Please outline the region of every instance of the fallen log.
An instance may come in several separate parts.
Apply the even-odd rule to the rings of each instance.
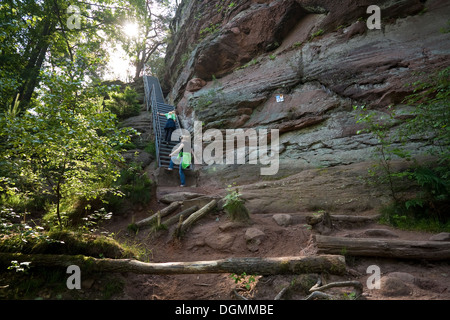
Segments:
[[[378,220],[380,217],[380,215],[366,216],[361,216],[341,215],[331,215],[331,220],[333,221],[340,222],[359,223],[373,222]]]
[[[198,210],[198,206],[193,206],[173,216],[162,222],[162,224],[168,227],[169,226],[179,221],[180,216],[187,217],[191,215],[193,213]]]
[[[16,253],[0,253],[0,265],[10,266],[11,261],[26,262],[31,262],[30,267],[62,267],[66,268],[71,265],[76,265],[80,267],[81,271],[98,272],[116,272],[120,273],[125,272],[140,274],[195,274],[218,273],[230,273],[241,274],[245,272],[248,274],[267,275],[280,274],[325,273],[340,275],[346,273],[346,267],[345,258],[340,255],[294,256],[267,258],[241,257],[207,261],[179,262],[155,263],[147,263],[136,260],[128,259],[100,259],[79,255],[20,254]]]
[[[443,260],[450,260],[450,242],[438,241],[416,241],[392,239],[355,238],[338,237],[316,235],[315,237],[318,253],[327,254],[345,254],[351,256],[364,256],[409,259]]]
[[[379,219],[381,215],[363,216],[341,215],[331,215],[326,212],[321,213],[309,215],[305,216],[306,223],[312,225],[312,226],[323,222],[326,226],[331,227],[332,222],[355,223],[364,223],[373,222]]]
[[[151,216],[135,223],[136,228],[141,228],[152,225],[153,224],[158,220],[158,218],[164,217],[168,215],[174,211],[180,206],[181,206],[182,202],[177,201],[172,203],[168,206],[162,209]]]
[[[210,202],[200,209],[193,213],[177,227],[177,229],[174,234],[178,237],[182,236],[191,225],[200,219],[204,216],[210,211],[214,208],[216,207],[217,201],[215,200],[211,200]]]

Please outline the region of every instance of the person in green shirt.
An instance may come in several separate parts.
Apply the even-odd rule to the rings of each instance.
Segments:
[[[175,111],[170,111],[170,112],[163,114],[165,113],[158,113],[158,114],[166,117],[167,121],[164,128],[165,132],[165,143],[168,144],[170,143],[172,134],[173,132],[176,128],[176,116]]]
[[[174,159],[180,158],[179,171],[181,187],[185,187],[186,182],[185,179],[184,169],[188,168],[191,164],[192,160],[192,152],[190,144],[190,136],[182,135],[179,146],[173,152],[169,154],[170,158],[171,158],[169,167],[166,170],[172,171],[174,166]]]

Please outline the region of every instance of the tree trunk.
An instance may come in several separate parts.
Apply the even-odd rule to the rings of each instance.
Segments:
[[[373,222],[380,218],[380,215],[368,216],[360,216],[342,215],[331,215],[331,220],[337,222],[341,222],[360,223]]]
[[[136,223],[136,227],[140,228],[144,227],[149,226],[157,221],[158,217],[158,214],[161,218],[168,215],[174,211],[180,206],[181,206],[182,202],[178,201],[170,204],[170,205],[147,218],[139,221]]]
[[[79,255],[75,256],[65,255],[51,255],[41,254],[29,255],[13,253],[0,253],[0,265],[10,266],[12,259],[21,262],[31,262],[30,266],[49,267],[67,267],[71,265],[78,265],[82,271],[97,272],[127,272],[139,274],[195,274],[218,273],[232,273],[241,274],[244,272],[250,275],[298,274],[307,273],[326,273],[340,275],[346,272],[345,257],[338,255],[302,256],[298,257],[294,256],[267,258],[241,257],[207,261],[179,262],[155,263],[147,263],[135,260],[127,259],[100,259]]]
[[[26,109],[30,101],[35,88],[38,82],[39,77],[39,73],[46,55],[49,46],[49,42],[48,38],[54,31],[54,23],[48,19],[44,19],[41,33],[39,35],[38,40],[36,44],[32,49],[28,59],[27,64],[23,70],[21,76],[23,82],[22,86],[18,90],[22,110]]]
[[[182,236],[189,227],[198,220],[202,218],[204,216],[210,211],[214,208],[216,207],[217,201],[215,200],[211,200],[211,201],[199,210],[190,215],[179,227],[175,232],[175,235],[178,237]]]
[[[318,253],[329,254],[346,254],[350,256],[364,256],[392,258],[413,259],[440,260],[450,260],[450,242],[438,241],[413,241],[393,239],[352,238],[336,237],[316,235],[316,242],[318,249]]]
[[[330,227],[330,223],[334,222],[351,223],[364,223],[373,222],[379,219],[380,215],[368,216],[362,216],[342,215],[329,215],[329,217],[331,221],[327,222]],[[310,215],[306,216],[306,223],[312,225],[317,224],[323,221],[325,215],[321,214],[312,214],[314,215]]]
[[[60,213],[60,209],[61,195],[61,191],[60,189],[61,183],[59,180],[57,185],[56,192],[56,198],[57,196],[56,203],[56,213],[58,221],[60,228],[62,228],[62,221]]]
[[[163,224],[168,227],[169,226],[178,222],[181,215],[182,216],[187,218],[193,213],[198,210],[198,206],[193,206],[173,216],[162,222],[162,224]]]

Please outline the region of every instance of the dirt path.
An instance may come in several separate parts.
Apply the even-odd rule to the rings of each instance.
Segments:
[[[176,241],[171,236],[172,229],[152,232],[148,229],[140,230],[135,236],[126,232],[126,227],[131,221],[130,216],[118,218],[107,227],[124,239],[136,241],[152,252],[152,262],[159,262],[209,260],[232,257],[273,257],[291,255],[306,255],[315,254],[316,249],[312,240],[315,231],[305,224],[305,216],[312,213],[305,212],[292,215],[291,224],[286,226],[279,226],[271,214],[253,214],[249,225],[232,224],[224,213],[212,213],[194,225],[182,240]],[[138,275],[128,274],[123,276],[126,284],[123,293],[115,299],[164,300],[199,300],[238,299],[236,292],[249,299],[272,300],[284,287],[291,286],[282,299],[303,299],[310,294],[309,290],[316,282],[319,275],[274,276],[266,277],[255,275],[245,277],[237,284],[230,274],[174,275]],[[450,300],[450,262],[407,261],[391,259],[345,257],[351,273],[345,276],[320,275],[323,283],[350,280],[359,280],[364,288],[361,298],[371,300],[384,300],[388,299],[409,300]],[[353,237],[360,237],[367,229],[383,229],[391,231],[398,239],[413,240],[427,240],[433,234],[422,232],[403,231],[371,222],[356,226],[337,227],[329,235]],[[368,289],[367,282],[372,273],[367,268],[372,265],[379,267],[382,287],[378,289]],[[326,293],[332,294],[339,299],[352,299],[352,287],[327,289]],[[249,246],[245,237],[249,228],[256,229],[262,232],[258,245]],[[135,221],[148,216],[145,210],[134,214]],[[159,209],[166,205],[160,203],[153,203]],[[183,191],[198,192],[199,189],[183,189]]]

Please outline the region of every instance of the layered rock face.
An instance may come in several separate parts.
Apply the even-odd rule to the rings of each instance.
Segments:
[[[203,130],[212,129],[279,129],[279,171],[274,176],[260,176],[258,165],[215,165],[202,167],[204,183],[223,185],[233,182],[243,185],[242,189],[252,212],[292,212],[320,207],[348,210],[362,210],[377,207],[387,199],[382,190],[376,192],[364,183],[362,178],[373,160],[377,141],[371,134],[357,134],[362,127],[356,123],[353,105],[365,105],[383,115],[389,105],[395,105],[398,114],[410,110],[401,102],[413,89],[405,85],[415,82],[422,74],[431,74],[448,66],[450,59],[450,45],[448,29],[450,2],[437,0],[361,1],[302,0],[256,1],[183,1],[174,24],[177,31],[167,53],[167,71],[163,84],[169,101],[176,105],[184,126],[192,131],[195,121],[203,122]],[[381,29],[368,29],[366,21],[372,15],[366,11],[370,5],[377,5],[381,10]],[[427,147],[427,141],[411,141],[407,148],[421,154]]]

